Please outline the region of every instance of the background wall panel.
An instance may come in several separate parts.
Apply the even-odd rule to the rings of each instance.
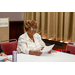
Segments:
[[[9,17],[9,21],[23,21],[24,19],[24,12],[0,12],[0,18],[2,18]]]
[[[0,18],[0,41],[5,40],[9,40],[9,18]]]

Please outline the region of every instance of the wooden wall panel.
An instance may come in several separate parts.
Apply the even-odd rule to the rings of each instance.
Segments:
[[[10,33],[9,31],[9,38],[12,39],[17,39],[18,41],[19,36],[24,33],[24,27],[23,29],[24,23],[24,21],[10,21],[9,24],[10,31],[9,29]]]

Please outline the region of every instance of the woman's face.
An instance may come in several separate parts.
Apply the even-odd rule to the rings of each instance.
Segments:
[[[29,28],[27,32],[29,35],[34,35],[36,32],[37,26],[33,26]]]

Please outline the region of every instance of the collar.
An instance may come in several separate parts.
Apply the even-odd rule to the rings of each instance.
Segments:
[[[27,40],[31,40],[32,41],[28,35],[26,31],[26,36]],[[34,36],[33,37],[34,39]]]

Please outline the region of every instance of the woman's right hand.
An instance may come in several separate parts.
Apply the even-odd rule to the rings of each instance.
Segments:
[[[29,53],[30,54],[39,56],[43,53],[39,51],[34,51],[30,50]]]
[[[34,54],[38,56],[39,56],[43,53],[39,51],[38,51],[34,51]]]

